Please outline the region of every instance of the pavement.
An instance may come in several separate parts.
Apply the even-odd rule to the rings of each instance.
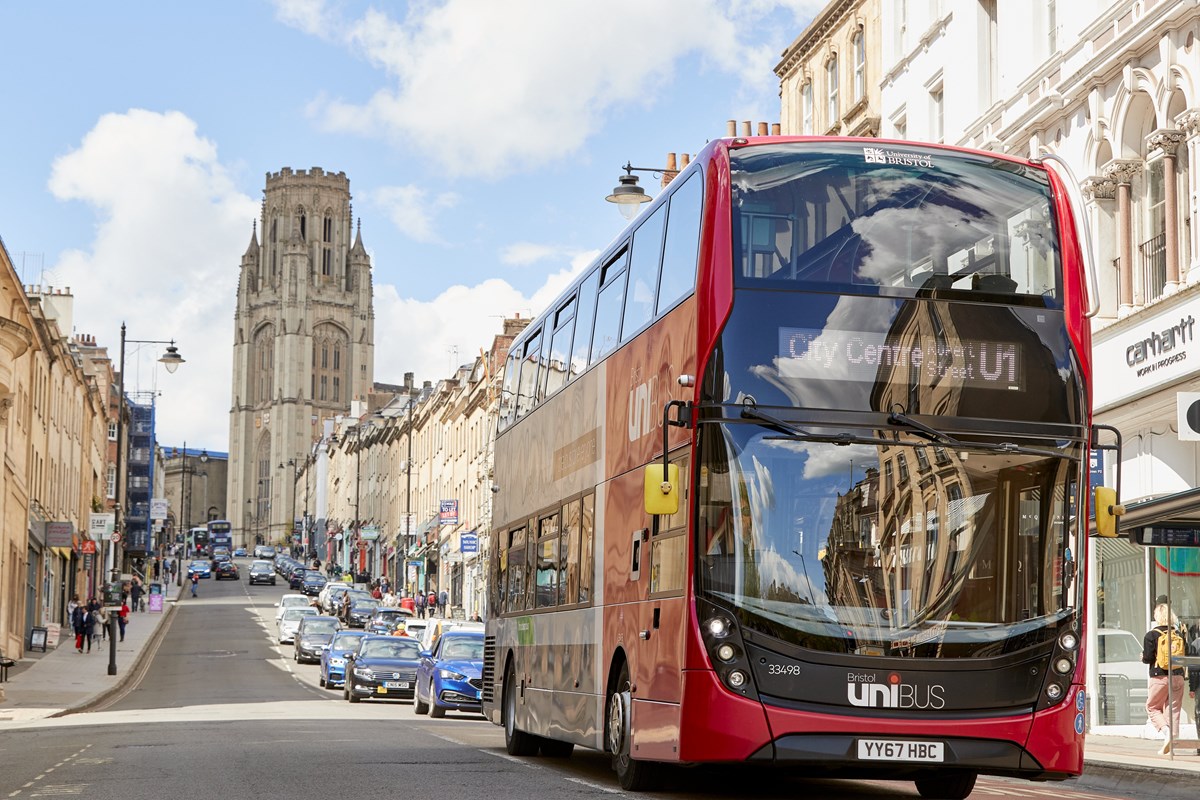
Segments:
[[[163,613],[140,612],[131,614],[124,641],[118,642],[116,655],[117,675],[108,675],[109,646],[106,640],[89,653],[78,654],[73,646],[73,636],[66,629],[58,646],[43,653],[28,653],[10,670],[9,681],[0,685],[0,733],[8,726],[95,709],[123,691],[148,665],[180,602],[186,603],[185,588],[168,587]],[[1141,728],[1126,726],[1121,729],[1126,735],[1088,734],[1085,747],[1084,782],[1102,781],[1109,788],[1162,796],[1194,797],[1200,777],[1200,745],[1194,724],[1182,725],[1181,738],[1170,755],[1160,754],[1163,741],[1144,737]],[[1170,794],[1170,787],[1175,787],[1184,794]]]
[[[116,675],[109,675],[110,644],[108,639],[93,643],[90,652],[78,653],[74,646],[74,634],[64,625],[57,647],[49,642],[46,652],[27,652],[9,671],[8,682],[0,684],[0,733],[8,724],[23,723],[93,709],[122,692],[136,675],[149,664],[158,642],[166,630],[186,587],[167,585],[163,612],[142,612],[130,613],[123,642],[118,640],[116,650]]]

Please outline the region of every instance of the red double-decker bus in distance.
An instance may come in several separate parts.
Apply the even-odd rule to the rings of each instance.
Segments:
[[[965,798],[980,773],[1056,781],[1080,774],[1083,763],[1087,450],[1091,441],[1089,294],[1077,191],[1065,166],[949,147],[862,139],[764,137],[714,140],[566,292],[514,340],[506,367],[495,451],[494,535],[482,694],[485,715],[504,728],[509,753],[563,757],[577,744],[609,752],[625,789],[652,788],[667,763],[735,762],[834,776],[914,780],[924,798]]]

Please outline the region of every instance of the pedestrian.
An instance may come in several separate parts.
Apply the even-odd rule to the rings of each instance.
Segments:
[[[448,604],[448,595],[447,591],[443,589],[439,593],[437,598],[439,614],[444,617],[446,616],[446,611]]]
[[[117,619],[119,630],[119,641],[124,641],[128,616],[130,612],[130,608],[127,604],[123,602],[119,610]]]
[[[83,627],[83,638],[86,645],[86,651],[90,654],[92,642],[95,635],[96,616],[90,605],[84,610]]]
[[[199,583],[199,577],[197,573],[193,572],[190,578],[191,586],[191,595],[193,598],[197,597],[197,591]]]
[[[107,630],[109,621],[109,617],[103,606],[99,606],[95,612],[97,625],[96,630],[97,632],[96,637],[98,642],[104,642],[107,637]]]
[[[418,618],[425,618],[425,615],[427,599],[425,595],[418,592],[414,600],[414,607]]]
[[[1189,667],[1188,672],[1189,693],[1193,701],[1193,721],[1200,725],[1200,696],[1197,695],[1200,690],[1200,665]],[[1200,633],[1199,631],[1191,643],[1190,655],[1195,656],[1200,656]]]
[[[79,599],[78,595],[73,595],[70,601],[68,602],[66,610],[66,615],[68,623],[70,624],[72,619],[74,610],[79,604]]]
[[[1186,650],[1183,637],[1178,629],[1178,622],[1166,603],[1156,605],[1153,614],[1154,626],[1144,636],[1142,662],[1148,665],[1148,693],[1146,708],[1149,721],[1158,735],[1165,740],[1160,752],[1167,755],[1171,750],[1171,741],[1178,733],[1179,720],[1185,688],[1184,668],[1171,668],[1170,660],[1172,656],[1182,656]],[[1168,720],[1168,700],[1170,707]]]
[[[435,592],[431,590],[426,598],[427,602],[427,612],[429,617],[432,618],[435,612],[437,605],[437,596]]]
[[[372,590],[371,595],[373,599],[382,600],[383,594],[381,589],[377,583]]]
[[[144,592],[143,586],[136,574],[132,579],[130,589],[131,610],[135,611],[144,610],[142,599]]]
[[[156,559],[153,564],[152,571],[152,576],[154,581],[157,582],[159,581],[161,573],[161,562]]]
[[[72,610],[70,619],[73,631],[75,634],[75,643],[77,652],[83,654],[83,639],[85,631],[85,627],[86,609],[82,605],[76,604]]]
[[[382,594],[387,594],[390,590],[390,583],[386,576],[382,576],[380,580],[379,585],[380,590]]]

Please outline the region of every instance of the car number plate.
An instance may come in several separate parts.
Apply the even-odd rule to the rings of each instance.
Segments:
[[[405,689],[409,688],[409,682],[385,682],[383,686],[387,689]]]
[[[944,744],[940,742],[908,741],[902,740],[859,739],[857,743],[857,754],[859,760],[886,761],[911,761],[940,763],[944,761]]]

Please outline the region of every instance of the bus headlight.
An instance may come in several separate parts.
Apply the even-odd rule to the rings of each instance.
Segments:
[[[730,686],[736,689],[740,689],[747,683],[747,677],[745,673],[740,670],[734,670],[728,674],[727,679]]]
[[[732,661],[736,655],[736,650],[730,643],[722,643],[716,650],[716,655],[719,660],[726,662]]]
[[[729,635],[730,629],[730,625],[729,621],[722,617],[713,617],[705,623],[708,634],[715,638],[723,638]]]
[[[1067,675],[1073,670],[1073,663],[1069,658],[1063,657],[1054,661],[1054,670],[1060,674]]]
[[[1056,683],[1050,683],[1046,689],[1046,693],[1049,699],[1053,701],[1059,700],[1063,694],[1063,690],[1062,686]]]
[[[1069,631],[1062,634],[1059,639],[1059,644],[1064,650],[1071,651],[1075,650],[1078,644],[1078,637],[1072,632]]]

